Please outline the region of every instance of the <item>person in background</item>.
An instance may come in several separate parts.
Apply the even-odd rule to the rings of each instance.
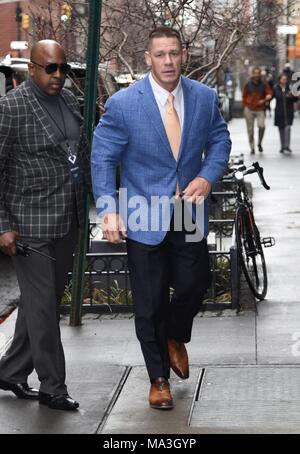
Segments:
[[[283,71],[282,69],[282,74],[286,75],[288,80],[288,84],[290,84],[292,81],[293,71],[291,67],[291,65],[288,61],[284,66]]]
[[[261,69],[257,67],[252,70],[251,80],[248,81],[243,90],[243,97],[244,113],[247,125],[247,129],[250,147],[251,149],[251,154],[255,154],[254,128],[255,120],[257,121],[258,131],[258,151],[263,152],[262,142],[265,131],[265,104],[272,99],[273,92],[269,85],[262,80]]]
[[[290,88],[289,79],[286,74],[281,74],[279,78],[278,84],[274,88],[274,97],[276,100],[275,115],[275,119],[274,123],[279,129],[281,147],[280,149],[280,153],[284,153],[284,151],[291,152],[290,146],[291,134],[291,127],[293,123],[294,117],[294,104],[298,101],[298,97],[293,95]]]
[[[274,82],[272,74],[268,67],[266,67],[266,69],[262,71],[262,78],[265,83],[269,85],[272,90],[273,90]],[[267,111],[269,117],[272,117],[271,105],[270,101],[266,101],[265,106],[265,116],[267,116]]]

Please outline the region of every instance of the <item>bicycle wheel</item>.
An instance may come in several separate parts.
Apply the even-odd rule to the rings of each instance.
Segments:
[[[267,272],[264,255],[260,239],[260,233],[255,223],[252,211],[243,207],[239,207],[236,213],[235,226],[237,247],[240,263],[247,282],[251,290],[255,297],[261,300],[265,298],[267,291]]]

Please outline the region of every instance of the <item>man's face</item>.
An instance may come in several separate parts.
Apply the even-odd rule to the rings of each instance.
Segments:
[[[261,78],[261,71],[258,69],[257,69],[253,71],[252,76],[252,77],[255,82],[259,82]]]
[[[182,48],[178,40],[174,37],[158,37],[152,39],[149,50],[145,54],[146,64],[151,67],[152,74],[157,83],[167,90],[169,91],[173,91],[177,85],[181,74],[181,66],[186,60],[186,50]]]
[[[29,63],[29,73],[33,80],[39,87],[42,90],[47,94],[51,96],[58,95],[61,91],[65,82],[66,74],[62,73],[59,68],[56,71],[49,74],[46,72],[44,67],[51,63],[55,63],[59,65],[66,62],[66,58],[63,51],[58,47],[51,46],[44,49],[44,53],[41,49],[33,59],[35,63]]]

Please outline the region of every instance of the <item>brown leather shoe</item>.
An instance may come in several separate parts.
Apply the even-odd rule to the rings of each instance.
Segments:
[[[170,392],[170,388],[168,380],[163,377],[158,377],[151,385],[149,396],[149,403],[152,408],[159,409],[173,409],[173,400]]]
[[[168,338],[168,349],[171,369],[181,378],[186,380],[189,376],[189,370],[188,355],[184,343],[178,342],[171,338]]]

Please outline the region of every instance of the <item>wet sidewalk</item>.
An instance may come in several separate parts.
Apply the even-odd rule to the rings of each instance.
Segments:
[[[244,119],[236,119],[229,125],[232,134],[234,154],[244,153],[246,162],[250,164],[257,159],[264,168],[266,179],[272,191],[264,191],[255,175],[248,178],[253,185],[256,219],[263,236],[275,236],[276,246],[265,251],[269,274],[269,289],[266,301],[258,303],[258,314],[249,311],[238,314],[229,310],[218,314],[210,313],[199,314],[195,320],[192,342],[188,346],[191,368],[191,378],[185,382],[172,375],[171,384],[176,407],[170,412],[161,412],[149,408],[147,400],[149,385],[139,345],[135,337],[133,315],[85,315],[81,327],[71,328],[65,316],[62,321],[62,335],[66,353],[69,393],[81,403],[78,413],[72,414],[51,410],[34,402],[17,400],[10,393],[0,391],[0,433],[61,433],[146,434],[247,433],[300,433],[300,281],[298,277],[300,261],[300,180],[298,176],[300,165],[300,118],[297,117],[293,128],[292,155],[279,154],[278,131],[268,118],[263,155],[249,156]],[[16,311],[0,327],[0,355],[12,336]],[[37,378],[33,376],[30,383],[38,385]]]
[[[0,317],[4,314],[8,312],[9,308],[16,302],[18,301],[20,294],[16,277],[11,258],[0,253]]]

